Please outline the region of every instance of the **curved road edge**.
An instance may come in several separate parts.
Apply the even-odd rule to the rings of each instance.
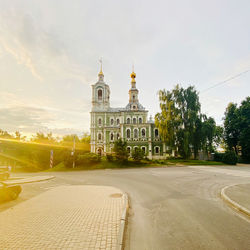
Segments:
[[[225,190],[233,186],[237,186],[237,184],[235,185],[231,185],[224,187],[221,191],[221,198],[228,204],[236,210],[250,217],[250,210],[249,210],[233,200],[227,196]]]
[[[31,177],[24,177],[20,179],[8,180],[2,182],[6,185],[10,185],[25,184],[29,183],[45,181],[55,178],[55,176],[35,176]]]
[[[125,233],[126,227],[128,220],[127,221],[129,206],[129,202],[128,195],[125,193],[123,193],[124,198],[125,202],[121,218],[120,225],[119,233],[118,238],[117,250],[122,250],[124,249],[125,235],[124,237]]]

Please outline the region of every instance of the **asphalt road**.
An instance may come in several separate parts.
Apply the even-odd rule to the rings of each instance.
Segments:
[[[250,166],[224,167],[200,167],[197,166],[193,167],[180,167],[129,169],[111,170],[84,171],[68,172],[57,172],[53,173],[57,178],[45,182],[28,184],[24,185],[22,194],[18,200],[0,205],[0,212],[16,204],[39,194],[56,186],[65,185],[94,184],[109,185],[117,187],[128,193],[130,200],[130,210],[127,230],[126,235],[125,249],[137,250],[152,249],[156,250],[165,249],[239,249],[245,250],[250,249],[250,220],[227,206],[220,198],[220,190],[227,185],[243,183],[250,183]],[[46,174],[51,175],[51,172]]]

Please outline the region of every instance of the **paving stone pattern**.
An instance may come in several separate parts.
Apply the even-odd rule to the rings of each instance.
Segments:
[[[0,213],[0,249],[116,249],[118,236],[120,227],[120,221],[125,203],[125,198],[120,190],[112,187],[104,186],[60,186],[41,194],[14,207]]]

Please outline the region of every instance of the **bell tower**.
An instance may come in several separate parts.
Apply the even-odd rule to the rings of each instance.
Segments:
[[[132,72],[130,76],[131,76],[131,87],[129,91],[129,101],[130,109],[134,110],[138,110],[139,106],[138,108],[139,103],[138,96],[139,91],[138,90],[136,87],[136,82],[135,77],[136,79],[136,73],[134,71],[134,67],[132,71]]]
[[[101,66],[100,71],[98,75],[98,81],[93,85],[92,86],[92,110],[95,111],[100,111],[109,109],[110,105],[110,91],[109,87],[104,81],[104,75],[102,69],[102,62],[100,59]]]

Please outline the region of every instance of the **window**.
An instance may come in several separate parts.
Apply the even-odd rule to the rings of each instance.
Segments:
[[[146,132],[145,129],[142,129],[141,132],[142,137],[145,137],[146,136]]]
[[[120,136],[118,132],[117,135],[117,140],[119,140]]]
[[[115,134],[111,133],[110,138],[111,142],[112,141],[114,140],[114,135]]]
[[[155,153],[158,154],[159,154],[160,150],[158,146],[156,147],[155,148]]]
[[[133,94],[133,101],[135,101],[135,96]]]
[[[98,140],[102,140],[102,136],[100,132],[98,135]]]
[[[121,124],[120,123],[120,120],[118,118],[117,120],[117,125]]]
[[[102,121],[100,117],[98,120],[98,124],[101,125],[102,123]]]
[[[146,148],[144,146],[140,148],[142,149],[142,151],[144,154],[145,156],[146,152]]]
[[[155,129],[155,137],[158,137],[159,135],[158,129]]]
[[[133,124],[136,124],[136,118],[133,118]]]
[[[127,118],[127,124],[130,124],[130,118]]]
[[[102,100],[102,90],[100,88],[98,91],[98,100]]]
[[[142,122],[142,118],[140,116],[139,121],[140,125]]]
[[[138,138],[138,130],[136,129],[134,129],[134,138]]]
[[[127,138],[130,138],[130,129],[127,129]]]
[[[127,147],[127,151],[130,155],[131,150],[130,147]]]
[[[136,106],[133,106],[134,111],[136,108]]]
[[[114,119],[112,117],[110,120],[110,124],[113,125],[114,123]]]

